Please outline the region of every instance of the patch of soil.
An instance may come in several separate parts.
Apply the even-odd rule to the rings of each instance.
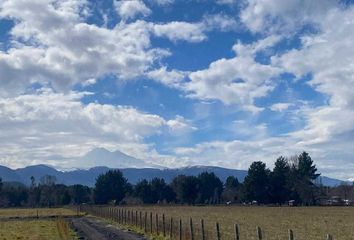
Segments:
[[[140,235],[124,230],[120,229],[105,222],[97,218],[93,217],[83,217],[79,218],[75,218],[71,219],[71,226],[76,233],[79,237],[79,239],[92,240],[146,240],[146,238]]]

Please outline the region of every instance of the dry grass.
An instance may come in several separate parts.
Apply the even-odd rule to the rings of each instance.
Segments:
[[[78,239],[75,235],[70,229],[65,221],[60,219],[56,220],[42,220],[20,221],[0,221],[0,240],[14,240],[18,239],[35,240],[61,240]]]
[[[238,223],[241,234],[241,239],[250,240],[256,239],[256,227],[261,226],[263,233],[263,239],[270,240],[274,240],[287,239],[287,235],[288,229],[293,229],[296,240],[324,240],[327,233],[332,234],[336,240],[354,240],[354,207],[298,207],[294,208],[286,207],[250,207],[228,206],[201,207],[176,206],[166,207],[150,206],[152,207],[133,207],[129,209],[141,211],[146,211],[160,214],[165,213],[167,223],[171,216],[175,219],[175,224],[177,224],[177,220],[181,218],[185,229],[187,228],[189,222],[189,218],[192,217],[195,224],[195,229],[197,233],[200,228],[200,219],[204,219],[207,231],[208,239],[215,239],[215,223],[219,221],[220,225],[222,239],[234,239],[234,224]]]
[[[37,210],[38,212],[39,217],[44,216],[72,216],[76,215],[76,212],[72,210],[64,208],[28,208],[30,209],[24,208],[15,208],[11,209],[0,209],[0,218],[17,217],[24,217],[37,216]]]

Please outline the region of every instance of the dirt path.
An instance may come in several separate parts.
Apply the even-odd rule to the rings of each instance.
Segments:
[[[124,230],[120,229],[105,222],[97,218],[91,217],[82,217],[80,218],[73,218],[71,221],[72,228],[76,231],[80,239],[91,240],[144,240],[147,239],[140,235]]]

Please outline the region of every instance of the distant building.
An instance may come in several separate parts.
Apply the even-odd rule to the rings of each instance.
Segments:
[[[327,205],[334,206],[340,206],[344,205],[344,201],[338,196],[335,196],[331,197],[331,199],[327,200]]]
[[[296,201],[294,200],[289,200],[288,202],[288,206],[296,206]]]

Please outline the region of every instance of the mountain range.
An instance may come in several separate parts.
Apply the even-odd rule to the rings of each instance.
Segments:
[[[35,165],[16,169],[12,169],[0,165],[0,176],[4,182],[15,182],[22,183],[26,185],[30,184],[32,175],[38,183],[42,177],[46,175],[56,176],[57,183],[69,185],[78,184],[86,185],[92,187],[95,183],[97,177],[111,169],[120,169],[123,173],[130,183],[134,184],[143,179],[151,180],[153,177],[164,178],[166,182],[171,182],[173,178],[179,175],[191,175],[195,176],[205,171],[213,172],[224,182],[228,176],[236,176],[241,183],[247,174],[246,170],[229,169],[220,167],[208,166],[195,166],[180,168],[164,168],[160,166],[128,155],[119,151],[111,152],[104,148],[95,148],[77,159],[73,159],[73,167],[78,168],[70,171],[60,171],[53,167],[45,165]],[[330,186],[342,185],[343,181],[323,176],[322,175],[320,181],[323,185]],[[80,169],[83,165],[86,169]],[[106,166],[99,166],[103,164]]]
[[[35,178],[38,183],[43,176],[48,175],[55,176],[58,183],[69,185],[78,184],[86,185],[91,187],[94,186],[96,178],[101,174],[106,172],[111,168],[105,167],[96,167],[84,170],[60,171],[45,165],[35,165],[17,169],[11,169],[0,165],[0,176],[4,182],[19,182],[29,186],[31,175]],[[142,168],[123,168],[119,169],[123,172],[124,177],[126,177],[130,183],[134,184],[143,179],[149,180],[155,177],[164,178],[166,182],[171,182],[174,177],[181,174],[188,175],[197,175],[203,171],[213,172],[224,182],[228,176],[236,176],[242,182],[247,174],[247,170],[239,170],[208,166],[191,166],[193,167],[188,167],[172,169]],[[342,184],[343,181],[323,176],[321,178],[322,183],[327,186],[336,186]]]
[[[48,175],[55,176],[58,183],[62,183],[67,185],[80,184],[90,186],[94,186],[96,178],[101,174],[106,172],[111,168],[105,167],[95,167],[87,170],[59,171],[52,167],[44,165],[37,165],[16,169],[11,169],[0,165],[0,176],[4,182],[20,182],[29,185],[31,176],[33,176],[38,182],[43,176]],[[171,182],[174,177],[181,174],[188,175],[197,175],[204,171],[213,172],[224,181],[230,175],[237,177],[241,182],[247,174],[247,171],[241,170],[236,170],[217,167],[201,166],[195,166],[193,167],[189,167],[173,169],[142,168],[120,168],[123,174],[128,180],[130,183],[134,184],[143,179],[147,179],[149,180],[155,177],[164,178],[166,182]]]
[[[128,155],[122,152],[117,150],[112,152],[104,148],[95,148],[90,151],[84,155],[78,158],[73,160],[73,167],[80,168],[83,166],[86,168],[93,168],[97,166],[101,166],[103,165],[109,168],[162,168],[162,166],[145,161]]]

